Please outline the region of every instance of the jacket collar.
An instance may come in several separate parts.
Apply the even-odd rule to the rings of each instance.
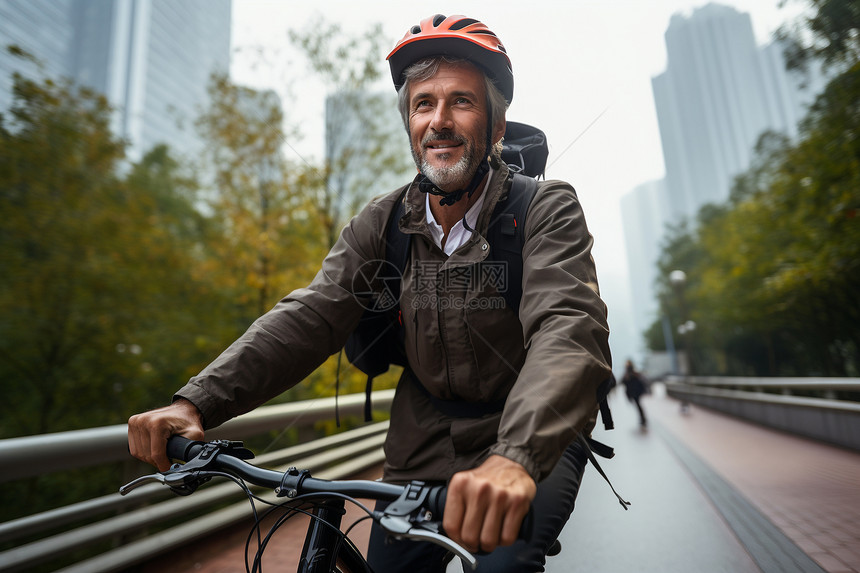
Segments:
[[[417,181],[420,175],[411,182],[404,199],[405,207],[404,214],[399,223],[401,231],[408,234],[424,234],[432,241],[432,237],[427,221],[425,194],[418,189]],[[484,192],[485,196],[483,206],[478,216],[475,229],[480,235],[485,236],[488,228],[490,218],[496,205],[501,198],[506,195],[510,187],[509,178],[509,170],[506,164],[493,165],[490,182]]]

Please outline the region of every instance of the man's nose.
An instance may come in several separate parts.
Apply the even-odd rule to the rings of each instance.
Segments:
[[[440,131],[452,129],[453,125],[452,116],[449,107],[443,104],[441,104],[436,107],[430,126],[433,130],[438,132]]]

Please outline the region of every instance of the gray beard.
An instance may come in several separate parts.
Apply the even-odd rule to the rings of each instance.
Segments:
[[[460,160],[453,166],[440,168],[430,165],[423,154],[419,154],[413,147],[412,152],[413,158],[420,171],[438,188],[450,192],[465,188],[476,171],[481,159],[477,155],[473,147],[469,144],[464,142],[465,150]]]

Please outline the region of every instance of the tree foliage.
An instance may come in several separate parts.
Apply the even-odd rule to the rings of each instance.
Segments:
[[[173,391],[214,357],[284,294],[309,282],[343,222],[369,194],[384,191],[358,181],[392,169],[395,153],[388,131],[375,121],[381,110],[354,95],[379,78],[379,29],[354,38],[320,21],[321,34],[294,36],[316,71],[356,114],[362,135],[329,133],[328,141],[348,140],[353,148],[364,147],[363,171],[347,185],[340,177],[356,153],[343,144],[323,166],[286,161],[283,142],[298,135],[275,94],[238,86],[222,75],[211,78],[209,104],[196,122],[205,143],[205,155],[196,167],[180,162],[165,145],[154,148],[135,164],[125,159],[125,144],[110,132],[112,109],[104,97],[67,80],[15,78],[14,107],[0,119],[0,242],[3,270],[0,281],[0,374],[7,399],[0,406],[0,436],[13,436],[123,422],[131,413],[166,403]],[[333,394],[337,371],[342,372],[342,393],[363,389],[364,377],[334,356],[288,397]]]
[[[849,67],[860,58],[860,3],[855,0],[805,0],[808,4],[807,13],[795,22],[784,25],[779,29],[776,35],[783,43],[789,68],[805,70],[811,61],[821,61],[825,67]],[[784,5],[788,0],[781,0]]]
[[[691,316],[699,327],[695,332],[695,356],[704,373],[776,375],[857,375],[860,368],[860,311],[855,301],[860,285],[860,143],[860,63],[834,78],[815,102],[802,125],[800,141],[793,144],[774,134],[763,135],[757,148],[757,159],[749,170],[736,179],[728,205],[706,207],[700,213],[696,232],[678,236],[665,246],[660,264],[662,277],[675,267],[685,270],[689,279],[684,290]],[[659,289],[668,301],[677,299],[665,279]]]
[[[335,172],[332,166],[288,162],[281,146],[299,135],[274,93],[237,86],[223,75],[211,78],[209,103],[195,123],[205,142],[205,155],[194,165],[162,145],[153,148],[136,164],[125,158],[125,143],[110,132],[112,110],[104,96],[61,79],[15,77],[13,108],[0,117],[0,348],[0,438],[123,423],[129,415],[167,403],[174,391],[215,357],[284,294],[311,281],[338,230],[356,205],[327,198],[325,179]],[[3,507],[3,520],[114,490],[120,479],[118,466],[75,472],[74,486],[53,487],[54,475],[5,485],[16,502]],[[350,65],[356,71],[330,78],[334,87],[364,88],[376,76],[377,42],[358,60],[355,50],[310,49],[320,74],[342,73]],[[334,394],[339,373],[341,394],[364,390],[365,376],[334,355],[300,385],[275,400],[300,399]],[[367,129],[359,145],[377,151],[391,145],[387,130]],[[369,157],[379,171],[391,166],[381,150]],[[393,386],[397,372],[379,378],[378,387]],[[375,114],[379,109],[358,106],[361,113]],[[39,492],[62,490],[47,498]],[[365,190],[354,187],[336,196]],[[332,431],[331,423],[317,430]]]
[[[18,77],[10,121],[0,124],[0,250],[5,271],[0,278],[0,373],[7,398],[2,404],[0,430],[4,436],[52,431],[125,421],[130,408],[151,406],[155,395],[167,391],[160,380],[173,379],[201,360],[180,328],[189,326],[188,311],[202,308],[210,287],[193,278],[197,250],[206,222],[193,207],[196,183],[183,175],[165,147],[153,150],[121,178],[119,170],[125,147],[109,130],[111,110],[104,97],[66,82],[34,81]]]
[[[215,255],[205,273],[231,293],[236,305],[236,321],[245,325],[268,310],[284,294],[314,276],[309,263],[316,265],[321,258],[319,235],[312,224],[307,187],[302,184],[304,166],[289,165],[281,149],[287,136],[281,101],[272,91],[261,91],[235,85],[224,75],[214,75],[210,84],[210,104],[197,121],[198,128],[206,143],[205,172],[213,175],[213,185],[208,204],[220,229],[220,241],[211,245]],[[305,256],[313,250],[313,257]]]
[[[326,84],[328,91],[325,112],[325,159],[316,172],[316,203],[318,216],[329,245],[333,244],[341,227],[370,198],[400,186],[413,166],[408,151],[408,140],[396,109],[396,98],[393,90],[382,93],[374,91],[377,80],[381,77],[382,48],[385,41],[379,24],[355,37],[344,33],[339,25],[317,20],[305,32],[291,31],[290,38],[306,57],[313,71]]]
[[[4,271],[0,280],[0,367],[6,398],[0,406],[3,432],[16,431],[45,432],[80,406],[79,399],[95,399],[102,407],[115,393],[109,389],[113,378],[122,368],[119,364],[108,367],[113,348],[127,332],[129,307],[116,308],[123,295],[125,277],[116,269],[124,254],[110,244],[119,240],[129,197],[113,173],[116,163],[124,156],[124,145],[109,133],[109,107],[104,98],[84,90],[76,91],[69,83],[35,82],[17,78],[11,120],[0,125],[0,242]],[[78,389],[79,383],[89,376],[90,384]]]

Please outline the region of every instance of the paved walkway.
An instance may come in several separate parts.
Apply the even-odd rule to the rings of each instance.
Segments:
[[[860,572],[860,454],[770,430],[694,407],[683,416],[676,401],[666,398],[660,385],[643,402],[651,423],[648,430],[639,429],[635,409],[617,392],[611,400],[617,430],[594,436],[616,448],[617,457],[601,464],[620,494],[634,504],[625,512],[594,468],[588,468],[574,515],[561,535],[562,553],[548,560],[548,573],[660,573],[689,572],[713,573]],[[179,552],[142,566],[141,573],[199,571],[205,573],[244,572],[244,542],[250,526],[240,526],[191,551]],[[297,522],[284,530],[266,552],[270,570],[293,570],[282,566],[299,547],[305,525]],[[366,527],[360,526],[352,537],[359,547],[366,546]],[[453,564],[449,571],[461,570]]]
[[[638,427],[636,411],[618,392],[611,398],[617,429],[597,437],[616,447],[617,458],[602,464],[620,493],[634,503],[628,512],[621,510],[605,483],[594,470],[588,470],[574,516],[562,535],[563,547],[589,549],[566,561],[566,552],[548,562],[548,572],[593,571],[612,573],[695,571],[699,572],[796,571],[860,572],[860,454],[778,432],[695,407],[683,416],[677,402],[666,397],[661,385],[643,401],[651,426],[645,432]]]
[[[680,414],[677,402],[658,395],[650,403],[660,426],[682,443],[747,500],[773,524],[821,567],[828,572],[860,572],[860,453],[828,445],[761,427],[695,407],[687,417]]]

